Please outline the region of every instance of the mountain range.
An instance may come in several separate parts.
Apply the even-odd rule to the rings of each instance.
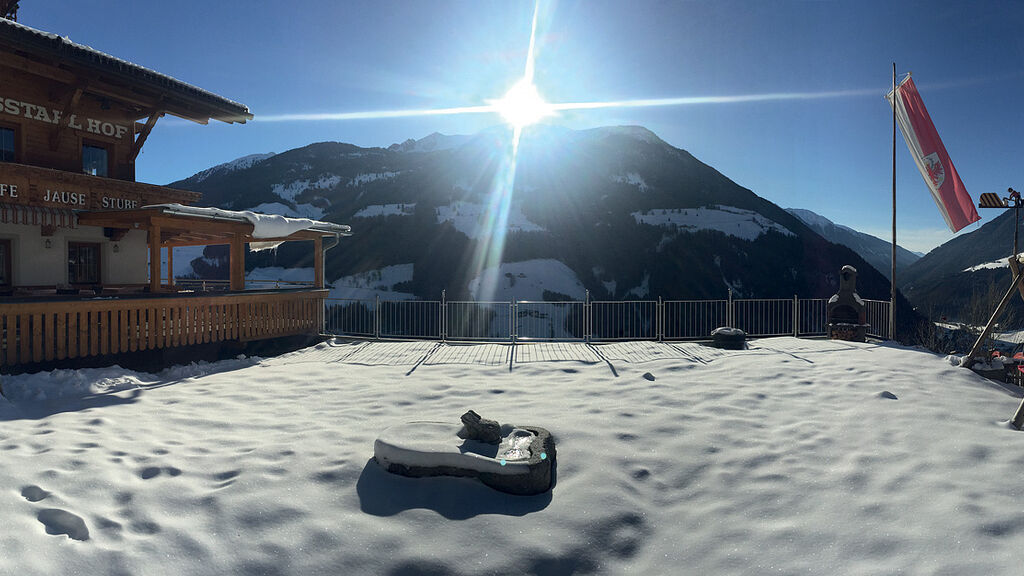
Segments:
[[[888,300],[890,282],[857,251],[874,258],[885,243],[802,211],[789,212],[740,186],[684,150],[671,146],[643,127],[625,126],[576,131],[552,126],[536,126],[524,131],[515,165],[508,161],[513,145],[508,129],[496,128],[471,136],[433,135],[384,148],[366,148],[330,141],[212,168],[169,186],[202,192],[204,205],[306,216],[352,225],[354,234],[327,254],[327,278],[338,287],[361,286],[411,297],[435,299],[445,290],[449,298],[581,299],[588,290],[592,299],[657,298],[725,298],[731,290],[735,298],[827,297],[836,292],[839,268],[848,263],[859,269],[858,290],[863,297]],[[252,253],[247,260],[248,268],[311,266],[309,247],[284,245],[273,253]],[[204,277],[226,272],[217,268],[217,248],[195,265]],[[900,264],[905,266],[915,256],[902,250]],[[860,242],[856,251],[845,245]]]
[[[813,230],[831,242],[847,246],[856,252],[887,278],[891,278],[892,254],[892,243],[873,236],[833,222],[809,210],[793,208],[787,208],[789,212],[798,218]],[[905,268],[918,260],[922,256],[897,245],[896,256],[897,278]]]
[[[1007,258],[1013,251],[1013,243],[1015,219],[1013,209],[1005,212],[977,229],[967,233],[962,233],[932,251],[908,267],[899,278],[902,291],[921,311],[934,318],[945,317],[975,324],[984,322],[1010,284],[1010,275]],[[1018,317],[1024,318],[1024,300],[1015,297],[1009,302]],[[1024,235],[1022,235],[1019,249],[1024,250]]]

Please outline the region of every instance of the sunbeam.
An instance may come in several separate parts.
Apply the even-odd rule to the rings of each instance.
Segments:
[[[635,108],[760,102],[827,99],[856,97],[877,96],[879,89],[857,89],[834,91],[775,93],[710,96],[697,96],[649,99],[651,98],[584,102],[544,103],[550,111],[588,110],[619,108]],[[500,101],[484,105],[429,109],[386,110],[336,113],[314,113],[267,115],[254,118],[253,122],[264,122],[354,120],[380,119],[410,117],[494,113],[501,113]]]
[[[473,297],[481,301],[493,300],[502,278],[500,273],[487,274],[486,270],[500,267],[508,235],[508,224],[513,201],[521,138],[525,127],[563,111],[580,111],[622,108],[640,108],[822,99],[877,96],[879,89],[865,89],[732,95],[627,99],[602,101],[550,103],[543,100],[534,82],[536,62],[538,21],[540,12],[540,0],[535,0],[529,43],[523,75],[500,100],[487,100],[485,104],[461,107],[378,110],[357,112],[285,114],[258,116],[256,122],[347,121],[475,114],[499,114],[511,130],[511,138],[498,150],[487,200],[487,211],[479,223],[477,238],[471,257],[469,270],[470,278],[479,278]]]
[[[489,276],[495,281],[487,281],[486,269],[500,266],[508,230],[508,223],[515,183],[519,146],[523,127],[539,120],[550,113],[550,108],[540,97],[533,83],[537,24],[541,0],[536,0],[531,26],[531,33],[523,78],[516,84],[502,100],[492,104],[513,128],[511,147],[502,158],[493,180],[480,242],[475,249],[472,271],[480,279],[476,299],[493,300],[497,287],[495,283],[501,275],[495,274]]]

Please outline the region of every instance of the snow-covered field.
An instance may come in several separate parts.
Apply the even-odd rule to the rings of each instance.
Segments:
[[[436,207],[436,215],[438,223],[452,222],[453,226],[459,231],[474,239],[478,238],[482,235],[488,235],[492,233],[488,228],[487,217],[493,212],[487,205],[471,202],[457,201],[448,205]],[[511,232],[527,232],[541,231],[545,229],[529,220],[524,214],[520,206],[512,205],[509,210],[507,222],[507,230]]]
[[[526,261],[502,263],[497,267],[486,268],[481,273],[471,280],[468,286],[472,297],[477,300],[543,300],[544,291],[555,292],[581,301],[585,296],[586,289],[575,273],[562,262],[554,259],[535,259]]]
[[[670,226],[686,232],[693,232],[701,230],[713,230],[746,240],[753,241],[770,230],[788,236],[794,235],[791,231],[780,224],[756,212],[729,206],[718,206],[711,208],[669,209],[656,209],[631,213],[637,223],[655,226]]]
[[[430,342],[328,343],[272,359],[240,359],[143,375],[113,368],[3,377],[4,391],[17,399],[46,392],[47,401],[0,399],[0,516],[0,573],[7,574],[682,574],[1016,574],[1023,549],[1024,435],[1007,427],[1021,392],[1000,387],[929,353],[892,346],[778,338],[755,341],[747,351],[726,352],[691,344],[625,343],[610,345],[542,344],[506,345],[457,346]],[[386,474],[372,459],[374,438],[386,426],[414,420],[454,421],[469,408],[508,423],[541,425],[551,430],[557,442],[557,484],[547,495],[520,497],[498,493],[474,481],[454,478],[413,479]]]
[[[331,282],[332,287],[327,298],[336,299],[349,299],[372,300],[378,297],[382,300],[413,300],[417,297],[412,293],[398,291],[394,288],[399,284],[413,281],[414,263],[408,263],[388,266],[378,269],[338,278]]]

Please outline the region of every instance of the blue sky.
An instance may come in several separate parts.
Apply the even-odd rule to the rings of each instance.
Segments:
[[[535,83],[546,101],[563,102],[791,93],[832,95],[819,98],[565,112],[547,121],[577,129],[616,124],[642,125],[777,205],[810,209],[838,222],[888,239],[891,214],[891,112],[883,97],[891,84],[891,62],[912,73],[954,163],[972,196],[1024,187],[1020,145],[1024,86],[1024,4],[945,2],[711,2],[542,0],[538,27]],[[327,140],[379,147],[432,133],[471,133],[502,122],[495,114],[366,120],[274,122],[260,119],[278,115],[475,106],[500,97],[523,74],[534,6],[531,1],[471,2],[293,0],[288,3],[232,0],[160,2],[153,0],[25,0],[19,13],[20,23],[59,34],[249,105],[257,119],[245,125],[201,125],[165,119],[158,123],[138,161],[137,179],[161,185],[242,155],[288,149]],[[898,239],[905,247],[923,252],[952,238],[900,138],[897,151]],[[999,213],[986,209],[983,222]]]

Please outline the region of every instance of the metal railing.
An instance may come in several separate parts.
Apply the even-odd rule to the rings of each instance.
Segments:
[[[891,303],[888,301],[868,300],[864,300],[866,307],[866,320],[869,325],[867,332],[868,335],[881,338],[891,339],[890,328]]]
[[[182,290],[187,290],[207,292],[226,291],[230,290],[230,281],[219,279],[175,278],[175,286]],[[313,281],[268,280],[270,279],[246,279],[245,282],[247,286],[258,286],[262,288],[310,288],[314,286]]]
[[[345,336],[503,342],[543,341],[701,340],[710,338],[710,332],[721,325],[742,328],[750,337],[790,336],[799,337],[826,335],[827,331],[827,299],[734,299],[714,300],[670,300],[590,301],[589,295],[582,301],[547,302],[541,301],[448,301],[443,293],[439,301],[407,300],[325,299],[324,334]],[[865,300],[869,336],[889,339],[890,301]]]

